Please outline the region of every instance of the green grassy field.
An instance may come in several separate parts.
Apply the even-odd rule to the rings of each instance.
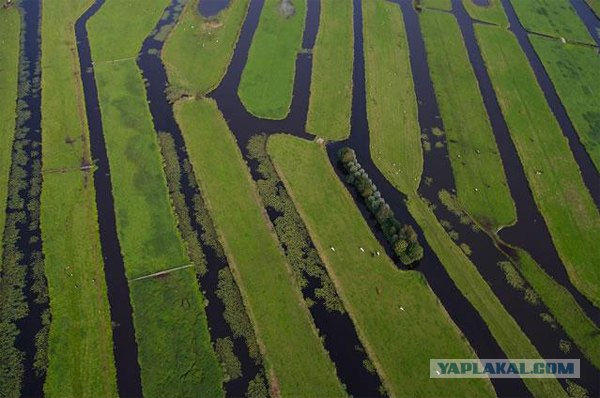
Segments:
[[[134,60],[126,60],[121,62],[98,64],[95,68],[103,120],[104,131],[111,168],[111,174],[119,236],[129,279],[158,271],[187,264],[188,260],[177,229],[166,186],[166,182],[161,165],[161,157],[146,100],[143,82]]]
[[[78,171],[82,163],[91,163],[89,151],[89,134],[86,121],[73,24],[78,17],[92,2],[85,0],[60,0],[44,5],[42,25],[42,92],[42,146],[44,178],[41,197],[41,227],[44,244],[45,272],[48,284],[52,317],[49,338],[49,362],[44,391],[48,397],[70,396],[87,397],[107,396],[116,397],[117,393],[113,352],[112,330],[98,229],[93,178],[90,173]]]
[[[118,233],[130,287],[144,396],[221,396],[223,376],[209,338],[203,299],[193,270],[180,270],[163,277],[140,280],[131,280],[142,275],[190,264],[179,233],[168,193],[158,143],[147,104],[143,81],[134,58],[145,36],[149,34],[167,3],[165,0],[142,3],[121,0],[106,3],[90,21],[89,34],[92,51],[96,63],[95,70],[112,181]],[[112,38],[113,45],[107,45]]]
[[[403,191],[415,191],[419,184],[423,165],[423,161],[420,137],[421,133],[417,117],[417,101],[414,90],[408,47],[400,6],[380,0],[376,1],[363,1],[363,28],[366,83],[369,88],[366,93],[367,110],[369,126],[371,131],[370,144],[373,159],[378,168],[388,175],[393,175],[395,180]],[[390,37],[390,40],[381,40],[381,37]],[[405,165],[400,169],[401,164]]]
[[[169,73],[169,79],[175,90],[183,88],[190,90],[194,93],[204,94],[216,87],[227,70],[248,6],[248,0],[235,0],[215,18],[205,19],[197,12],[197,0],[188,3],[180,20],[171,33],[163,49],[163,61]]]
[[[255,326],[270,378],[271,388],[279,389],[282,396],[342,396],[345,392],[336,377],[333,365],[322,346],[291,270],[286,261],[243,159],[231,132],[212,100],[177,102],[175,109],[177,119],[182,129],[190,157],[205,199],[252,320]]]
[[[595,44],[595,42],[572,6],[569,1],[543,0],[528,0],[526,1],[514,0],[511,2],[521,22],[526,29],[533,32],[540,33],[557,37],[563,37],[567,39],[584,43]]]
[[[600,81],[597,74],[600,69],[600,60],[597,49],[576,45],[565,45],[558,41],[534,36],[532,35],[530,39],[546,70],[550,76],[564,106],[580,137],[581,141],[590,155],[597,169],[600,170]]]
[[[195,272],[191,267],[159,277],[130,282],[131,299],[134,304],[134,310],[138,348],[138,360],[141,365],[144,397],[220,397],[224,396],[221,384],[224,376],[212,347],[204,309],[205,305],[204,298],[199,293]]]
[[[508,20],[501,4],[500,0],[488,0],[490,5],[484,6],[477,5],[471,0],[461,0],[464,6],[472,18],[479,20],[496,24],[503,27],[508,26]]]
[[[351,1],[326,1],[321,3],[321,9],[319,29],[313,53],[313,64],[308,115],[306,130],[311,133],[328,139],[337,140],[346,138],[350,132],[350,119],[352,100],[353,43],[353,5]]]
[[[428,358],[467,358],[475,356],[420,273],[400,271],[386,255],[372,256],[372,252],[384,250],[372,234],[350,196],[335,174],[322,147],[314,143],[283,134],[269,138],[268,150],[286,187],[309,230],[312,238],[344,303],[354,322],[358,333],[391,396],[493,396],[493,390],[488,380],[446,380],[430,379],[428,373]],[[361,254],[360,247],[367,251]]]
[[[253,38],[248,57],[242,76],[238,92],[240,99],[249,112],[259,117],[273,119],[283,119],[289,113],[289,109],[292,99],[296,56],[301,47],[306,11],[306,0],[297,0],[293,2],[296,8],[294,16],[286,18],[279,11],[279,0],[265,0],[258,26]]]
[[[41,225],[44,242],[45,268],[49,291],[52,320],[50,327],[48,355],[49,362],[44,390],[47,397],[75,396],[80,397],[117,396],[113,349],[112,330],[98,229],[95,196],[91,176],[76,171],[64,174],[45,174],[42,194]]]
[[[600,269],[595,265],[600,263],[600,250],[595,238],[600,235],[600,216],[583,182],[577,165],[570,151],[567,141],[554,117],[516,40],[509,32],[491,26],[476,26],[476,32],[485,62],[524,169],[535,200],[548,226],[552,239],[574,285],[596,305],[600,304]]]
[[[12,158],[12,145],[15,134],[15,126],[17,91],[19,67],[20,32],[21,18],[17,7],[13,7],[6,9],[0,9],[0,55],[0,90],[1,94],[0,99],[0,206],[5,209],[8,191],[8,183]],[[0,234],[4,233],[5,219],[6,215],[4,211],[0,211]],[[3,245],[0,245],[0,259],[2,256]]]
[[[428,61],[444,126],[446,130],[449,154],[455,179],[458,198],[468,212],[482,225],[487,229],[495,230],[502,226],[513,224],[516,218],[515,207],[506,180],[502,163],[496,144],[495,139],[473,70],[457,23],[453,15],[437,12],[428,11],[421,14],[420,21],[426,47]]]
[[[107,61],[111,61],[136,57],[144,40],[152,30],[166,7],[171,3],[166,0],[148,0],[141,2],[130,0],[114,0],[106,2],[94,16],[88,22],[88,33],[94,45],[92,49],[94,60],[96,64]]]

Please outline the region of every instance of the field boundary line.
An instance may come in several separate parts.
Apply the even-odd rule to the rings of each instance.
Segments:
[[[188,264],[181,266],[172,268],[165,270],[160,271],[150,274],[130,279],[130,281],[136,281],[151,278],[153,277],[166,275],[172,272],[192,267],[195,265],[193,264]]]

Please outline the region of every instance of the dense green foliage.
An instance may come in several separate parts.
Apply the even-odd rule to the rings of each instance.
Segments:
[[[445,383],[428,377],[428,359],[436,356],[470,358],[474,354],[432,292],[421,274],[398,269],[386,254],[360,213],[348,192],[338,179],[322,147],[317,144],[286,135],[276,135],[269,138],[268,149],[278,172],[304,221],[343,302],[354,323],[359,337],[390,395],[458,396],[489,396],[494,394],[487,380],[457,380],[451,392]]]
[[[301,47],[302,36],[306,11],[306,0],[294,0],[295,12],[293,16],[285,16],[280,12],[280,0],[265,0],[257,29],[253,37],[246,65],[243,72],[238,90],[239,97],[248,111],[259,117],[274,119],[283,119],[288,113],[292,98],[296,56]]]
[[[177,155],[174,138],[169,133],[163,132],[159,132],[159,142],[162,155],[165,174],[173,207],[178,220],[177,224],[182,237],[186,245],[188,255],[196,270],[199,275],[204,275],[207,271],[207,265],[205,256],[198,236],[192,225],[192,222],[181,184],[181,178],[182,172]]]
[[[321,2],[319,28],[313,52],[313,61],[310,91],[310,98],[306,129],[310,133],[329,139],[339,140],[348,137],[350,130],[350,119],[352,98],[353,46],[353,1],[334,1]]]
[[[423,247],[419,244],[417,235],[411,225],[402,225],[394,216],[393,212],[366,172],[358,162],[354,151],[348,147],[344,147],[339,151],[338,156],[347,173],[346,181],[355,187],[359,194],[365,202],[370,212],[374,215],[386,238],[392,247],[394,252],[404,265],[410,265],[423,258]]]
[[[233,53],[233,49],[237,39],[249,4],[248,0],[233,0],[229,6],[213,18],[203,18],[198,12],[197,8],[198,0],[193,0],[188,3],[181,18],[167,40],[163,49],[163,59],[168,72],[171,85],[182,90],[200,94],[204,94],[217,86],[225,72]]]
[[[530,39],[545,68],[552,80],[555,88],[586,149],[598,170],[600,170],[600,80],[597,73],[600,69],[600,60],[597,49],[585,46],[564,44],[556,40],[552,40],[531,35]]]
[[[600,263],[600,249],[595,240],[600,234],[600,216],[583,181],[577,164],[570,150],[568,143],[555,118],[515,37],[510,33],[492,26],[477,25],[475,29],[485,62],[500,103],[501,108],[514,142],[535,201],[546,222],[556,248],[574,285],[595,304],[600,303],[600,268],[595,265]]]
[[[258,363],[261,361],[259,348],[252,324],[245,308],[242,296],[235,282],[232,274],[228,267],[219,270],[218,279],[217,295],[222,301],[224,305],[224,318],[231,328],[235,338],[243,338],[247,345],[251,357]]]
[[[212,100],[178,102],[175,107],[175,114],[185,139],[186,146],[207,206],[223,244],[230,266],[242,293],[262,349],[271,385],[278,385],[282,395],[307,396],[321,395],[334,396],[344,395],[343,388],[336,377],[334,368],[320,341],[293,275],[269,223],[249,173],[229,128]]]
[[[241,364],[234,352],[233,342],[229,336],[224,338],[218,338],[215,344],[215,349],[220,361],[221,365],[227,376],[225,381],[235,380],[242,376]]]
[[[307,299],[320,301],[330,311],[344,312],[343,306],[317,251],[312,244],[307,230],[291,199],[284,188],[266,151],[267,137],[264,135],[258,135],[251,138],[248,145],[249,158],[258,161],[258,172],[262,178],[256,181],[258,191],[265,206],[279,214],[274,222],[275,229],[299,284],[303,288],[307,286],[309,277],[318,279],[320,286],[314,290],[314,296]]]
[[[370,149],[372,158],[378,168],[404,192],[416,190],[420,182],[423,165],[423,158],[420,143],[420,129],[417,117],[417,100],[415,94],[407,41],[402,14],[398,5],[383,0],[363,1],[363,22],[367,112],[370,132]],[[390,39],[381,40],[382,36]]]
[[[511,3],[524,27],[529,31],[559,37],[563,37],[570,41],[574,41],[591,44],[595,44],[586,27],[577,14],[575,10],[569,1],[543,0],[529,0],[525,1],[513,0]]]
[[[460,30],[454,16],[438,12],[423,12],[420,17],[427,53],[427,58],[447,138],[449,155],[455,180],[458,198],[469,213],[486,229],[495,230],[502,226],[512,224],[516,218],[515,207],[507,184],[503,166],[492,129],[468,55]]]

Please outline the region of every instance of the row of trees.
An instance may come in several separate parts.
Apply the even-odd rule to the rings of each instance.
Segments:
[[[410,265],[423,258],[423,247],[419,244],[417,235],[411,225],[403,225],[395,218],[394,213],[366,172],[357,160],[354,150],[348,147],[343,147],[338,153],[339,160],[343,165],[347,173],[346,181],[354,187],[364,200],[369,210],[376,218],[387,240],[391,244],[396,255],[404,265]]]

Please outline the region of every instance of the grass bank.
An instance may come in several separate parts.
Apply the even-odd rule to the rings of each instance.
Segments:
[[[569,1],[543,0],[530,0],[526,1],[512,0],[511,3],[524,27],[529,31],[559,37],[563,37],[570,40],[591,44],[596,44],[591,36],[575,10]]]
[[[0,208],[0,235],[4,230],[6,213],[5,212],[8,190],[8,183],[11,165],[12,145],[15,134],[16,105],[18,88],[19,60],[21,18],[18,7],[15,6],[0,10],[0,55],[0,90],[1,94],[0,99]],[[0,245],[0,258],[2,258],[3,245]]]
[[[512,224],[516,218],[516,210],[507,184],[503,166],[492,129],[459,27],[454,16],[444,13],[427,11],[421,14],[420,21],[426,47],[428,62],[447,136],[448,150],[455,180],[458,198],[472,216],[487,229],[495,230],[499,227]]]
[[[271,389],[279,390],[282,396],[342,396],[345,392],[336,377],[334,367],[327,355],[317,334],[300,292],[266,215],[253,182],[231,132],[212,100],[178,102],[175,108],[176,116],[183,132],[190,158],[227,256],[256,330],[270,378]]]
[[[378,134],[371,134],[370,145],[373,159],[378,168],[388,175],[392,175],[403,191],[415,191],[420,181],[423,165],[420,131],[417,116],[417,101],[414,89],[407,39],[400,7],[396,4],[378,0],[376,1],[363,1],[363,26],[366,86],[366,98],[369,127]],[[390,40],[380,40],[387,36]]]
[[[142,77],[135,63],[135,57],[145,36],[149,34],[167,4],[165,0],[140,3],[120,0],[106,3],[90,21],[88,27],[93,56],[105,137],[111,170],[118,233],[130,287],[134,321],[144,396],[221,396],[223,376],[211,344],[202,296],[193,269],[183,269],[161,277],[138,280],[131,280],[143,275],[184,265],[190,262],[177,228],[175,216],[170,202],[158,144],[147,103]]]
[[[235,0],[224,10],[215,17],[207,19],[201,16],[197,9],[198,0],[193,0],[187,4],[182,16],[177,24],[173,29],[163,48],[163,61],[168,71],[173,93],[190,91],[195,94],[205,94],[217,86],[225,73],[229,64],[249,4],[249,0]]]
[[[550,109],[530,67],[515,38],[511,33],[492,26],[476,26],[476,34],[492,82],[535,200],[545,220],[558,252],[574,285],[596,305],[600,304],[600,269],[595,265],[600,263],[600,249],[594,240],[600,233],[600,216],[582,180],[578,166],[570,150],[568,143]]]
[[[113,348],[112,329],[98,228],[93,179],[91,172],[78,170],[84,164],[91,164],[88,133],[74,28],[74,22],[92,2],[85,0],[60,0],[44,5],[42,17],[42,128],[43,166],[44,178],[41,197],[41,227],[44,244],[45,270],[49,290],[52,319],[49,336],[48,368],[44,391],[48,397],[68,396],[89,397],[103,396],[116,398],[117,392]]]
[[[576,45],[563,44],[559,41],[530,35],[530,40],[534,47],[551,79],[556,90],[565,108],[579,135],[581,141],[590,155],[597,169],[600,170],[600,81],[597,73],[600,69],[600,60],[597,49]]]
[[[472,18],[483,21],[496,24],[503,27],[508,26],[508,21],[500,0],[488,0],[489,5],[483,6],[478,5],[472,0],[461,0],[464,6]]]
[[[371,253],[384,251],[371,232],[351,197],[336,176],[322,147],[315,143],[284,135],[269,138],[268,150],[284,183],[303,219],[347,310],[355,323],[358,333],[391,396],[412,396],[416,395],[439,396],[493,396],[493,390],[487,380],[453,380],[450,392],[447,380],[430,379],[427,370],[428,359],[436,356],[473,358],[474,354],[430,289],[421,274],[398,270],[387,255],[376,256]],[[362,246],[367,252],[361,253]]]
[[[350,118],[352,102],[353,42],[353,1],[326,1],[321,3],[321,10],[318,33],[313,51],[313,62],[308,115],[306,130],[311,133],[332,140],[338,140],[346,138],[350,132]]]
[[[259,117],[273,119],[283,119],[288,114],[292,99],[295,70],[296,54],[300,52],[306,13],[306,0],[294,0],[295,12],[293,16],[286,17],[279,11],[280,0],[265,0],[258,26],[253,38],[248,57],[241,79],[238,94],[242,102],[249,112]]]

